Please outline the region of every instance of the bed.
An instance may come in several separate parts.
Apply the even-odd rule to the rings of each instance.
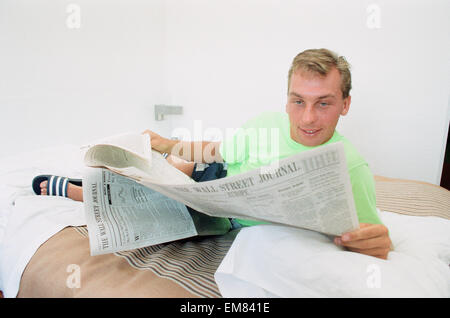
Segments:
[[[0,159],[0,289],[5,297],[161,297],[179,298],[262,297],[450,297],[450,191],[428,183],[376,176],[377,204],[381,218],[390,230],[395,249],[385,261],[339,249],[318,232],[267,225],[232,231],[222,236],[199,237],[118,253],[90,257],[89,244],[82,204],[64,198],[35,196],[29,186],[34,175],[48,173],[81,178],[83,168],[78,146],[65,145]],[[274,248],[268,253],[257,246],[266,241],[268,247],[282,240],[285,246],[299,246],[300,256],[292,261],[283,249]],[[304,266],[300,272],[295,266]]]

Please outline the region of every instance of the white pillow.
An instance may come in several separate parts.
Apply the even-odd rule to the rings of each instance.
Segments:
[[[241,229],[232,246],[215,274],[215,279],[220,291],[224,297],[450,297],[450,220],[434,217],[420,217],[396,214],[389,212],[380,212],[383,222],[388,227],[395,250],[389,253],[388,261],[348,251],[334,244],[331,237],[312,231],[275,225],[262,225]]]

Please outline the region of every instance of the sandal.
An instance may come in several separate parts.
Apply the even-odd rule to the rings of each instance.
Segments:
[[[44,181],[48,180],[47,189],[47,195],[52,196],[60,196],[67,197],[67,190],[68,182],[78,186],[82,186],[82,179],[75,179],[64,177],[52,175],[39,175],[34,178],[32,182],[32,186],[33,190],[37,195],[41,195],[41,191],[40,184]]]

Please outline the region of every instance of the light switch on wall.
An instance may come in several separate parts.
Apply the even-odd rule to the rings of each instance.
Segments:
[[[181,115],[183,112],[183,108],[182,106],[162,105],[155,105],[155,119],[156,121],[160,121],[164,120],[166,115]]]

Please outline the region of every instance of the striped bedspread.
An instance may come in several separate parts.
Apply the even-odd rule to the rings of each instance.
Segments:
[[[376,184],[377,206],[380,210],[416,216],[435,216],[450,219],[450,191],[441,187],[422,182],[386,178],[375,176]]]
[[[170,280],[181,286],[193,295],[200,297],[207,297],[209,298],[221,296],[215,283],[213,275],[230,247],[238,230],[223,236],[201,237],[146,247],[133,250],[114,253],[113,254],[126,260],[130,266],[138,270],[148,270],[161,278]],[[74,229],[87,238],[88,235],[86,227],[75,227]]]

